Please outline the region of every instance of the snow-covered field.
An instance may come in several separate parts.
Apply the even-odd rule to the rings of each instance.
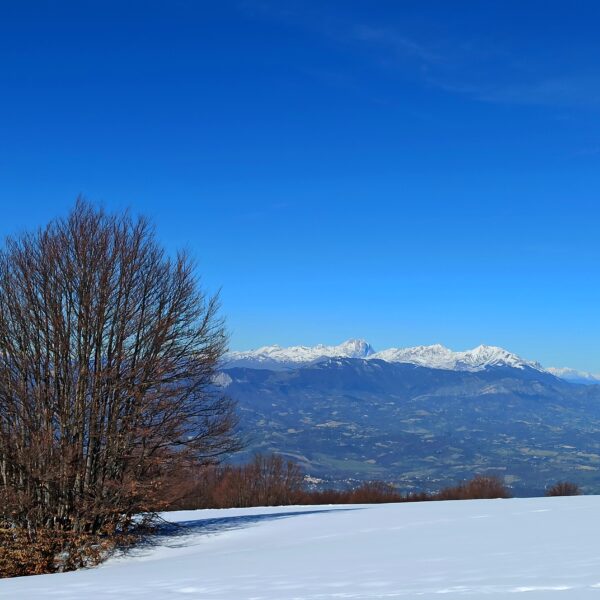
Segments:
[[[600,598],[600,496],[564,498],[495,500],[362,506],[267,508],[169,513],[165,516],[181,526],[157,538],[154,544],[114,558],[98,568],[73,573],[0,580],[0,599],[100,600],[163,599],[292,600],[486,597],[493,599]]]

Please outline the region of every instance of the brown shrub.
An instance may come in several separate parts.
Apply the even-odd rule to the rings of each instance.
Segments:
[[[475,477],[456,486],[444,488],[436,494],[436,499],[443,500],[489,499],[502,498],[508,498],[512,496],[502,480],[498,477],[494,476],[476,475]]]
[[[581,495],[582,493],[581,489],[576,483],[567,481],[559,481],[546,490],[545,495],[549,497],[556,496],[572,496]]]
[[[95,566],[105,559],[117,545],[127,545],[133,542],[134,537],[121,535],[108,537],[90,534],[46,529],[39,529],[34,533],[14,527],[0,528],[0,578],[42,574],[68,571],[84,567]]]

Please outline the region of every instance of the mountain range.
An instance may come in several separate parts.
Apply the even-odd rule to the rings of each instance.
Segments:
[[[367,341],[359,339],[351,339],[339,345],[294,346],[285,348],[277,345],[265,346],[255,350],[230,352],[225,359],[226,368],[240,367],[263,368],[276,370],[294,368],[311,364],[327,358],[357,358],[369,360],[381,360],[393,363],[406,363],[431,368],[466,371],[477,371],[492,366],[504,366],[521,369],[527,367],[547,372],[567,381],[592,384],[600,382],[600,376],[570,368],[544,368],[537,362],[526,360],[500,347],[481,345],[471,350],[463,351],[453,351],[440,344],[402,348],[391,348],[377,352]]]
[[[298,461],[312,480],[322,485],[342,486],[357,481],[385,478],[405,490],[436,489],[482,472],[502,475],[518,494],[542,494],[545,486],[559,479],[573,479],[588,491],[600,492],[600,385],[573,383],[536,363],[497,347],[483,345],[469,351],[454,352],[439,345],[377,351],[363,340],[350,340],[338,346],[291,347],[270,346],[247,352],[231,352],[226,358],[217,382],[227,394],[238,402],[241,432],[247,447],[237,459],[245,460],[256,451],[279,453]]]

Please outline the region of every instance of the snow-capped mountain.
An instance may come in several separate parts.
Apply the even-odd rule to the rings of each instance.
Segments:
[[[526,495],[541,494],[547,482],[568,479],[575,468],[580,482],[600,490],[600,478],[593,459],[600,423],[600,385],[582,385],[559,378],[566,373],[547,369],[496,346],[479,346],[471,350],[454,351],[441,345],[393,348],[376,353],[366,341],[352,340],[340,345],[284,348],[277,346],[230,354],[216,383],[240,406],[240,432],[252,440],[244,452],[244,460],[266,448],[285,456],[300,457],[307,473],[336,482],[376,479],[401,481],[420,490],[433,482],[449,484],[455,479],[468,478],[471,473],[504,468]]]
[[[225,367],[239,366],[272,369],[296,367],[313,363],[319,360],[327,358],[367,358],[373,354],[374,350],[365,340],[351,339],[341,344],[330,346],[320,344],[315,346],[295,346],[284,348],[277,345],[267,346],[248,351],[235,351],[228,353],[225,359]]]
[[[383,360],[387,362],[408,363],[430,368],[464,371],[478,371],[493,366],[506,366],[521,369],[527,367],[539,370],[543,370],[539,363],[525,360],[514,354],[498,347],[481,345],[471,350],[463,351],[453,351],[439,344],[406,348],[392,348],[373,354],[370,358]]]
[[[600,384],[600,374],[595,374],[570,368],[560,368],[550,367],[545,370],[558,377],[569,382],[587,384]]]
[[[543,369],[539,363],[525,360],[514,354],[498,347],[482,345],[468,351],[453,351],[439,344],[406,348],[391,348],[376,353],[370,344],[364,340],[352,339],[336,346],[317,345],[312,347],[304,346],[296,346],[285,348],[276,345],[263,347],[256,350],[229,353],[226,358],[226,368],[237,366],[272,369],[296,367],[313,363],[326,358],[345,358],[376,359],[392,363],[407,363],[430,368],[461,371],[477,371],[492,367],[504,366],[521,369],[526,367],[542,371]]]

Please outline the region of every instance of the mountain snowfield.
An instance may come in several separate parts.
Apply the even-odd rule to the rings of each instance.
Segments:
[[[555,376],[570,382],[588,384],[600,384],[600,374],[594,374],[570,368],[560,368],[548,367],[546,370]]]
[[[374,349],[365,340],[351,339],[339,345],[333,346],[328,346],[320,344],[315,346],[294,346],[285,348],[277,345],[266,346],[254,350],[229,352],[225,359],[226,366],[247,366],[251,365],[262,366],[266,368],[275,367],[299,366],[303,364],[308,364],[324,358],[367,358],[374,355]]]
[[[93,569],[60,574],[34,576],[0,580],[0,597],[15,600],[130,600],[141,598],[156,600],[190,599],[219,600],[449,599],[470,598],[546,600],[551,599],[577,600],[600,597],[600,554],[597,547],[600,534],[600,496],[432,502],[378,505],[288,507],[190,511],[162,514],[165,519],[178,524],[148,544]]]
[[[277,345],[267,346],[247,351],[231,351],[225,358],[226,367],[248,367],[272,369],[286,369],[314,363],[327,358],[357,358],[369,360],[375,359],[393,363],[406,363],[430,368],[474,372],[483,370],[489,367],[508,367],[520,369],[528,368],[550,373],[560,378],[581,383],[600,383],[600,376],[565,368],[545,368],[537,362],[526,360],[500,347],[483,345],[464,351],[453,351],[440,344],[402,348],[391,348],[377,352],[366,340],[352,339],[338,345],[294,346],[285,348]]]
[[[481,345],[471,350],[460,352],[453,351],[439,344],[427,346],[420,346],[402,349],[393,348],[372,354],[369,358],[381,359],[387,362],[408,363],[431,368],[462,371],[479,371],[491,366],[506,366],[521,369],[528,367],[538,370],[544,370],[539,363],[527,361],[512,353],[498,347]]]

